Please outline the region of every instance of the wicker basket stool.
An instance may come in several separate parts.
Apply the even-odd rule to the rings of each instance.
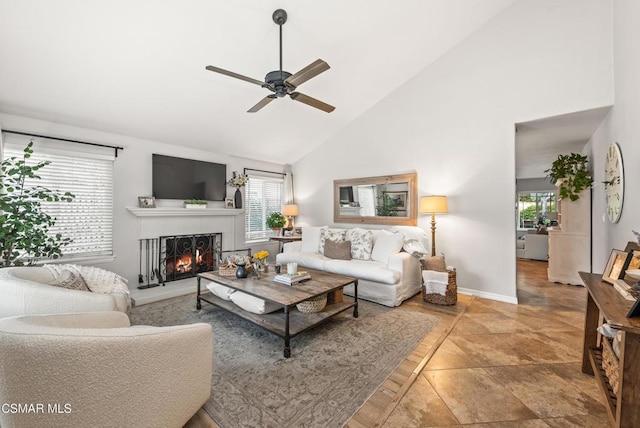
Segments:
[[[618,396],[619,380],[619,360],[613,351],[611,339],[602,336],[602,359],[603,357],[602,365],[613,391],[614,395]]]
[[[296,306],[298,310],[303,313],[314,313],[321,312],[325,307],[327,303],[327,293],[321,295],[313,297],[309,299],[299,303]]]
[[[455,269],[450,269],[452,270],[448,270],[448,284],[446,288],[446,292],[444,296],[440,294],[436,293],[426,294],[424,285],[421,288],[421,293],[424,301],[434,304],[441,305],[455,305],[457,302],[457,292],[456,273]]]

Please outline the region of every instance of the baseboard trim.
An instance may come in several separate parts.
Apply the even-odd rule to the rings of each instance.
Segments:
[[[507,303],[514,304],[518,304],[518,300],[517,297],[513,297],[492,293],[481,291],[463,288],[458,288],[458,293],[474,296]]]

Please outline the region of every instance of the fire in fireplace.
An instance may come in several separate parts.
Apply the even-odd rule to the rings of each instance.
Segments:
[[[164,268],[164,274],[165,281],[172,281],[196,276],[198,273],[210,271],[216,269],[216,253],[221,249],[221,233],[209,234],[170,236],[160,237],[160,266]]]

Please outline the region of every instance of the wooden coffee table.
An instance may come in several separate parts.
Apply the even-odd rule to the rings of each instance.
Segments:
[[[272,280],[276,273],[262,273],[258,279],[253,273],[247,278],[239,279],[235,277],[221,276],[216,272],[201,273],[197,275],[197,310],[201,309],[201,301],[220,307],[253,323],[279,336],[284,338],[284,357],[289,359],[291,352],[289,339],[353,307],[353,317],[358,318],[357,278],[349,277],[310,269],[306,269],[311,275],[312,279],[298,285],[290,286],[277,283]],[[267,314],[255,314],[244,310],[233,303],[220,298],[211,293],[201,294],[201,279],[212,281],[267,301],[282,305],[285,309]],[[296,309],[296,304],[325,293],[329,296],[327,305],[320,313],[302,313]],[[342,288],[352,283],[354,284],[354,299],[342,300]]]

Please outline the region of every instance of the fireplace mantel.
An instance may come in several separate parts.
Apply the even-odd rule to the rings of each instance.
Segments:
[[[217,208],[197,209],[191,209],[175,207],[169,208],[150,208],[126,207],[127,210],[137,217],[171,217],[194,216],[236,216],[244,213],[244,209]]]

